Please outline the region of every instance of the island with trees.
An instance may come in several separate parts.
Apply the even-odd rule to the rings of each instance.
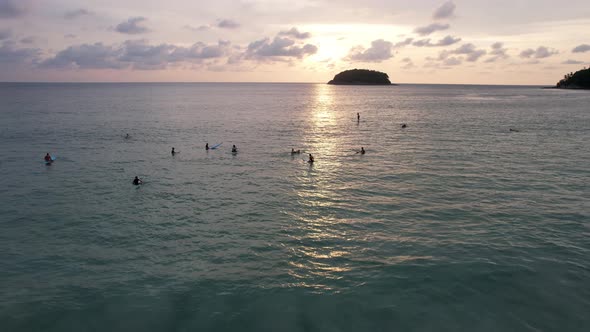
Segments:
[[[335,85],[392,85],[392,83],[390,82],[388,74],[381,72],[373,70],[363,69],[351,69],[353,70],[348,70],[338,73],[333,79],[328,82],[328,84]]]
[[[585,68],[574,73],[570,73],[565,75],[563,79],[556,84],[556,88],[569,89],[590,89],[590,68]]]

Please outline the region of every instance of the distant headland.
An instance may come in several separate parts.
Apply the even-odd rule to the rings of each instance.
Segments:
[[[392,83],[390,82],[388,74],[381,72],[372,70],[362,69],[353,69],[341,72],[328,82],[328,84],[335,85],[392,85]]]
[[[574,73],[570,73],[565,75],[563,79],[558,82],[555,87],[565,89],[590,89],[590,68],[585,68]]]

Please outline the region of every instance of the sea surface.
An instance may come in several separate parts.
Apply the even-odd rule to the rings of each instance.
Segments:
[[[359,87],[313,84],[0,84],[0,331],[549,331],[590,331],[590,92],[550,90],[537,87],[436,85],[367,86]],[[57,159],[50,167],[42,161],[47,151]],[[217,150],[205,151],[205,144],[223,143]],[[134,175],[144,179],[141,186],[131,185]],[[315,164],[307,163],[309,152],[315,157]],[[301,154],[290,155],[291,148],[303,150]],[[367,154],[355,153],[363,146]],[[180,153],[172,157],[172,146]]]

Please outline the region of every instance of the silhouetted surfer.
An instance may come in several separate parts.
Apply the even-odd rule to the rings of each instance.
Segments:
[[[127,133],[125,137],[125,139],[129,139],[130,137],[131,136]]]
[[[309,153],[309,158],[308,162],[310,163],[314,163],[314,158],[311,153],[310,155]]]
[[[509,131],[512,132],[519,132],[519,130],[514,129],[510,128]]]
[[[134,184],[132,185],[138,185],[142,184],[142,180],[140,179],[136,176],[135,177],[132,183]]]
[[[366,154],[365,153],[364,147],[361,147],[360,153],[362,154]]]
[[[231,152],[233,153],[237,153],[237,149],[235,145],[233,145],[232,148]]]
[[[174,147],[172,147],[172,150],[171,153],[173,157],[177,152],[176,152]]]
[[[52,158],[48,152],[45,157],[44,158],[44,159],[46,163],[50,163],[52,162]]]
[[[205,148],[207,150],[209,150],[209,146],[207,142]]]
[[[360,113],[357,113],[357,122],[360,122]]]
[[[401,125],[401,128],[406,128],[407,126],[405,123]]]
[[[300,154],[301,152],[301,150],[295,150],[292,148],[291,154]]]

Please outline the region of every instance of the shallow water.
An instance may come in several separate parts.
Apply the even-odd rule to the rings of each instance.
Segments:
[[[583,91],[545,90],[533,87],[407,85],[394,87],[355,87],[306,84],[0,84],[0,329],[7,331],[184,331],[207,330],[246,331],[587,331],[590,327],[590,217],[590,111],[590,94]],[[291,147],[314,155],[316,162],[310,165],[305,154],[291,156]],[[50,167],[42,159],[47,151],[58,158]],[[141,186],[130,185],[135,174],[146,182]],[[205,151],[206,144],[223,143],[218,150]],[[233,143],[240,149],[236,155],[230,152]],[[363,146],[367,154],[354,153]],[[181,152],[172,157],[171,147]]]

